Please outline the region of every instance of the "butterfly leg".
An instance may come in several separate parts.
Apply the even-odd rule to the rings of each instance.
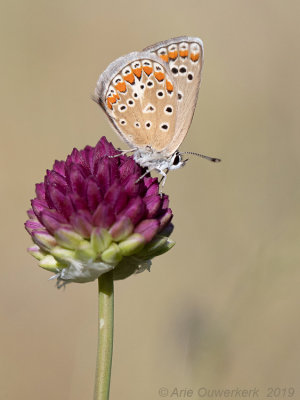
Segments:
[[[135,183],[137,183],[141,180],[149,173],[150,173],[151,170],[149,169],[147,169],[145,173],[140,176],[136,181]]]
[[[133,152],[137,150],[138,149],[135,148],[127,150],[123,150],[117,149],[121,152],[120,153],[113,156],[108,156],[108,158],[115,158],[120,156],[125,155],[128,153]]]
[[[167,169],[165,173],[163,170],[159,170],[159,172],[162,176],[162,177],[159,183],[160,187],[160,196],[162,196],[162,191],[165,184],[167,178],[167,174],[169,171],[169,169]]]

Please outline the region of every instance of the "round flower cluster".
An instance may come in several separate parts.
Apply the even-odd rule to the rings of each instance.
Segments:
[[[144,170],[130,157],[121,154],[103,136],[95,147],[87,146],[80,151],[75,148],[65,161],[55,161],[52,170],[47,170],[44,182],[36,185],[36,198],[31,201],[32,208],[28,212],[29,220],[24,224],[35,245],[27,250],[39,261],[40,267],[55,273],[58,287],[70,282],[87,282],[97,279],[100,275],[113,269],[114,279],[123,279],[134,273],[142,271],[150,267],[152,258],[169,250],[175,244],[169,237],[173,227],[171,223],[172,212],[168,205],[168,196],[159,194],[159,185],[157,179],[149,176],[142,177]]]

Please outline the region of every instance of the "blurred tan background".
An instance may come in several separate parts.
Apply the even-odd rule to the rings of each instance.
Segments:
[[[30,200],[34,195],[34,184],[42,180],[46,169],[52,166],[54,159],[64,159],[74,146],[94,145],[103,134],[117,146],[122,146],[99,107],[89,99],[99,74],[117,57],[164,39],[179,35],[196,35],[204,40],[205,60],[201,90],[193,124],[181,149],[221,157],[223,163],[216,165],[194,158],[182,169],[169,174],[166,186],[174,213],[176,246],[170,252],[156,260],[151,271],[116,284],[115,340],[111,399],[159,400],[159,387],[174,388],[259,388],[261,398],[265,398],[269,387],[296,387],[295,399],[300,399],[299,367],[300,359],[299,285],[300,281],[300,231],[299,130],[300,4],[298,0],[157,1],[63,1],[20,0],[1,4],[1,190],[1,345],[0,399],[82,400],[92,398],[96,349],[97,283],[69,285],[66,290],[57,291],[47,272],[38,268],[36,261],[25,252],[31,241],[23,226]]]

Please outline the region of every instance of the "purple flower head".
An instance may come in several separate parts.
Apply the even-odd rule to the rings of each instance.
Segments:
[[[140,272],[150,267],[152,258],[169,250],[175,243],[168,237],[172,230],[172,212],[168,205],[168,195],[159,195],[159,185],[157,179],[147,176],[139,180],[144,170],[131,158],[124,155],[115,156],[120,153],[103,136],[95,147],[86,146],[82,151],[74,149],[65,161],[55,161],[52,170],[47,170],[43,183],[36,184],[36,196],[31,203],[32,208],[28,212],[29,219],[25,224],[26,229],[30,234],[35,245],[27,250],[38,260],[41,267],[55,273],[59,287],[68,282],[86,282],[94,280],[107,271],[114,269],[114,279],[123,279],[136,272]]]

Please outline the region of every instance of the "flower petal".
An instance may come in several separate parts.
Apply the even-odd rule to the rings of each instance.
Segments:
[[[111,143],[109,143],[105,137],[102,137],[99,141],[95,147],[93,157],[93,163],[94,167],[99,164],[98,163],[99,159],[100,159],[106,156],[113,156],[118,154],[119,152],[115,149]],[[95,170],[92,172],[95,173]]]
[[[95,226],[105,228],[109,228],[115,221],[115,216],[114,212],[112,208],[109,204],[101,203],[97,208],[93,216],[92,220],[93,226]]]
[[[114,240],[117,242],[121,241],[128,237],[132,232],[134,227],[131,221],[127,216],[123,216],[116,222],[113,225],[110,229],[109,232]]]
[[[25,223],[25,228],[29,234],[31,234],[33,230],[39,230],[43,229],[43,227],[41,223],[39,221],[35,220],[27,220]]]
[[[82,166],[81,165],[71,164],[69,168],[67,168],[67,179],[72,191],[80,196],[83,196],[85,192],[85,185],[86,175]]]
[[[54,163],[53,168],[53,170],[57,172],[63,176],[65,176],[65,163],[64,161],[60,161],[56,160]]]
[[[159,222],[155,219],[146,219],[148,220],[144,220],[135,228],[134,233],[138,233],[142,235],[145,239],[146,242],[150,242],[156,234],[158,231],[160,226]]]
[[[118,164],[116,159],[110,158],[103,158],[98,164],[95,174],[96,178],[96,182],[97,182],[102,192],[105,193],[114,181],[118,176]]]
[[[145,197],[149,196],[158,195],[159,193],[159,186],[157,178],[151,178],[147,181],[146,179],[146,181],[149,185],[147,189]]]
[[[89,177],[86,183],[86,197],[88,206],[91,212],[94,212],[101,201],[102,199],[102,195],[99,187],[97,183],[96,182],[94,177]]]
[[[121,186],[119,181],[117,179],[111,186],[106,193],[104,200],[107,203],[113,208],[116,214],[118,214],[125,206],[127,204],[128,196],[126,192],[122,186]]]
[[[74,212],[74,207],[73,209],[72,203],[69,197],[61,193],[60,189],[59,191],[55,186],[50,186],[48,189],[49,196],[54,207],[58,212],[62,214],[68,219],[73,212]]]
[[[67,223],[67,221],[65,217],[52,209],[46,209],[42,211],[40,215],[40,219],[43,225],[45,226],[49,233],[54,234],[55,231],[61,227],[61,225]]]
[[[31,203],[32,208],[37,218],[39,219],[40,214],[43,210],[48,208],[46,201],[35,198],[35,199],[32,200]]]
[[[73,206],[74,210],[78,211],[83,210],[89,210],[89,208],[86,200],[85,197],[82,197],[75,193],[72,193],[68,195],[70,199]]]
[[[46,188],[49,186],[54,186],[60,190],[63,194],[66,194],[68,187],[65,177],[62,176],[62,175],[55,171],[50,171],[48,170],[45,178],[45,182]]]
[[[127,158],[125,162],[123,162],[119,169],[120,173],[120,178],[121,182],[125,181],[128,177],[132,176],[133,174],[138,176],[139,177],[141,175],[142,171],[141,167],[136,163],[134,161],[132,158]]]
[[[51,251],[52,248],[56,245],[56,241],[54,237],[47,232],[43,230],[34,230],[31,235],[34,242],[35,243],[43,250],[47,251]]]
[[[125,190],[129,197],[135,197],[139,195],[143,194],[143,184],[140,180],[139,182],[138,180],[140,176],[139,174],[134,174],[130,176],[123,180],[122,184]]]
[[[70,220],[71,223],[74,228],[75,231],[85,238],[89,238],[91,234],[93,228],[91,215],[88,211],[82,210],[79,211],[71,215]]]
[[[147,216],[148,218],[152,218],[155,217],[160,209],[162,201],[161,202],[161,197],[158,195],[151,195],[153,196],[148,196],[144,198],[144,202],[147,210]]]
[[[146,208],[140,196],[135,198],[131,199],[128,204],[125,208],[120,214],[120,216],[125,216],[129,217],[134,225],[135,225],[144,217]]]
[[[38,183],[37,185],[36,183],[35,190],[36,194],[38,199],[46,201],[45,200],[45,188],[44,183]]]
[[[172,211],[170,208],[168,209],[167,209],[165,213],[159,218],[160,226],[160,230],[164,229],[167,225],[172,219],[173,216]]]

